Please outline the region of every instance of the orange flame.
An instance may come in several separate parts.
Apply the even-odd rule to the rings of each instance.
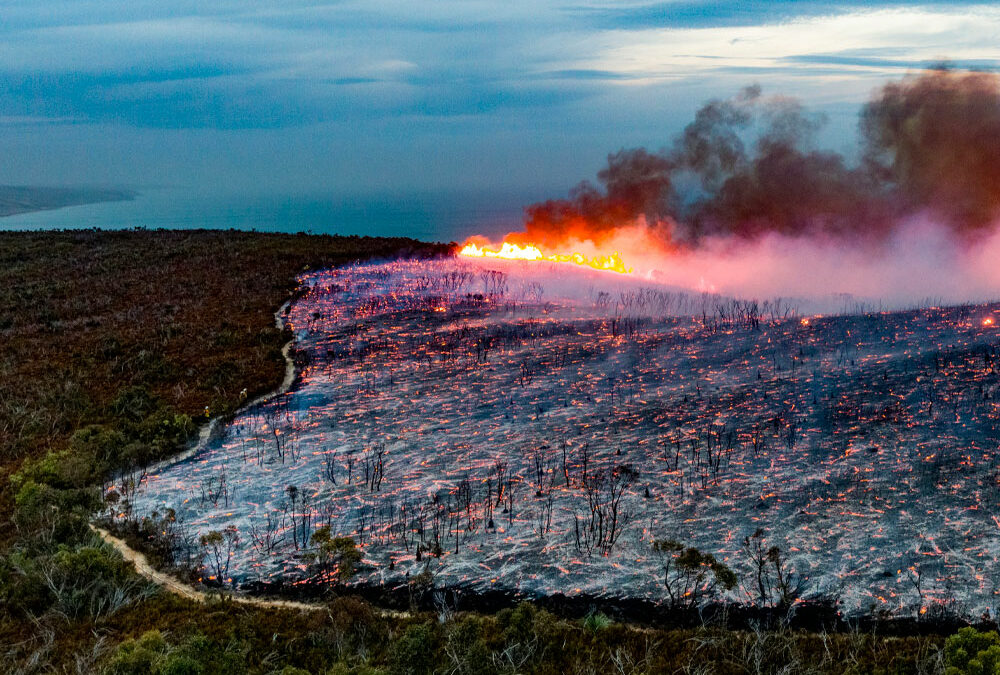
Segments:
[[[508,242],[504,242],[499,249],[482,246],[470,242],[458,254],[463,256],[532,261],[544,261],[562,263],[572,263],[577,265],[590,267],[597,270],[610,271],[622,274],[632,274],[632,269],[626,267],[619,254],[615,252],[608,255],[601,255],[589,257],[580,253],[562,254],[544,254],[535,244],[527,244],[522,246]]]

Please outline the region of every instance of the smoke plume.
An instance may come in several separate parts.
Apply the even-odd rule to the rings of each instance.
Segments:
[[[961,73],[939,70],[886,85],[862,112],[861,127],[865,148],[865,158],[880,188],[903,208],[911,211],[925,209],[935,214],[953,231],[967,237],[981,235],[993,227],[1000,207],[1000,80],[997,75],[984,73]]]
[[[550,246],[554,246],[571,239],[587,241],[600,245],[622,228],[634,224],[640,217],[657,228],[670,208],[668,201],[672,195],[671,182],[675,165],[670,157],[640,149],[622,151],[608,156],[608,166],[599,172],[598,179],[604,187],[603,191],[587,181],[582,182],[571,191],[569,199],[551,200],[527,207],[524,240]],[[670,232],[664,228],[662,236],[667,239]]]
[[[645,237],[666,250],[694,250],[720,238],[747,241],[773,236],[821,239],[868,245],[887,243],[905,221],[927,216],[966,241],[991,233],[1000,208],[1000,82],[996,75],[936,69],[883,86],[861,110],[857,160],[817,148],[814,141],[825,120],[791,98],[763,95],[759,87],[746,88],[730,99],[710,101],[699,110],[694,119],[665,150],[627,149],[609,156],[607,166],[598,173],[599,186],[585,181],[572,190],[567,198],[527,206],[524,233],[513,237],[553,247],[567,241],[590,242],[599,247],[625,230],[643,229]]]

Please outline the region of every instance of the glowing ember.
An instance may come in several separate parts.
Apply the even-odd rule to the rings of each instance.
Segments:
[[[530,244],[522,246],[504,241],[499,250],[486,247],[480,247],[474,243],[469,243],[458,253],[463,256],[507,259],[512,260],[543,261],[563,263],[571,263],[582,266],[586,266],[599,270],[610,271],[623,274],[632,274],[632,269],[626,267],[619,254],[615,252],[605,256],[588,257],[580,253],[562,254],[544,254],[537,246]]]
[[[994,320],[992,317],[988,317],[983,319],[982,324],[985,327],[990,327],[994,325]]]
[[[798,306],[757,305],[645,286],[567,266],[558,275],[512,263],[482,275],[453,259],[359,265],[304,275],[286,318],[304,362],[293,390],[237,414],[196,456],[114,481],[116,499],[106,500],[108,517],[124,523],[172,508],[177,520],[148,522],[187,540],[232,526],[241,538],[228,571],[198,557],[199,574],[241,585],[267,581],[299,585],[316,573],[335,580],[336,567],[317,570],[304,545],[320,523],[331,523],[331,535],[351,537],[367,564],[358,568],[357,583],[400,583],[434,564],[436,582],[482,589],[522,589],[536,594],[613,592],[618,598],[663,599],[663,559],[651,542],[668,535],[742,567],[744,540],[760,527],[806,583],[803,597],[835,592],[847,616],[875,605],[896,616],[921,616],[953,602],[972,617],[994,610],[1000,551],[1000,449],[989,441],[996,425],[993,328],[974,331],[975,318],[1000,320],[1000,304],[876,313],[861,307],[853,315],[798,313]],[[608,523],[612,485],[621,499],[614,540],[600,538],[599,523]],[[736,588],[722,599],[742,603],[746,595]]]

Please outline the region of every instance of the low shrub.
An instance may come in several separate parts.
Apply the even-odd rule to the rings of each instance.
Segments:
[[[432,672],[438,662],[438,638],[436,634],[434,625],[430,623],[410,625],[402,635],[391,645],[389,652],[389,663],[390,671],[396,675],[424,675]]]
[[[946,640],[944,649],[947,667],[946,675],[1000,675],[1000,636],[994,631],[982,632],[970,627],[966,627],[959,630],[957,634],[951,636]]]

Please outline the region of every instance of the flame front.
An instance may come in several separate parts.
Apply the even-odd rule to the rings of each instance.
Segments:
[[[492,249],[486,246],[481,247],[474,243],[470,242],[458,253],[463,256],[494,258],[514,260],[543,261],[562,263],[572,263],[577,265],[590,267],[597,270],[610,271],[622,274],[632,274],[632,269],[626,267],[619,254],[615,251],[608,255],[601,255],[589,257],[580,253],[560,254],[544,254],[537,246],[530,244],[522,246],[508,242],[504,242],[499,249]]]

